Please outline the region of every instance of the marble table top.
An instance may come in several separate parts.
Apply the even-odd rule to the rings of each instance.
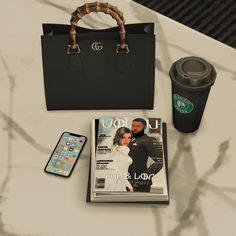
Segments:
[[[137,236],[147,235],[152,236],[208,236],[235,235],[236,203],[236,157],[236,105],[236,50],[201,34],[131,1],[108,1],[114,5],[118,5],[123,12],[127,23],[144,22],[155,22],[156,40],[156,91],[155,106],[154,110],[90,111],[47,111],[45,103],[40,38],[42,31],[42,23],[69,23],[70,13],[85,2],[81,0],[62,1],[45,0],[3,1],[0,10],[0,166],[0,236],[57,236],[96,235],[100,236],[111,235],[116,236],[133,234]],[[105,115],[162,117],[168,124],[169,179],[170,183],[170,206],[135,204],[86,204],[87,179],[90,153],[90,122],[93,118]],[[203,57],[214,65],[218,75],[215,83],[211,90],[200,128],[197,132],[190,134],[182,134],[172,126],[171,95],[171,85],[168,73],[172,63],[182,57],[193,55]],[[45,174],[43,170],[46,163],[56,142],[63,131],[69,131],[86,135],[88,142],[71,177],[67,179],[59,178]],[[109,17],[99,13],[86,16],[81,25],[87,27],[105,28],[116,25],[114,21]]]

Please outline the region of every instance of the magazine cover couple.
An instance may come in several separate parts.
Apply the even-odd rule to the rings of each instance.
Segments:
[[[107,164],[104,177],[105,179],[105,191],[138,192],[150,192],[153,176],[160,171],[163,166],[163,152],[161,138],[161,123],[159,119],[143,118],[134,118],[136,119],[128,118],[123,122],[115,117],[113,120],[106,118],[100,120],[99,129],[99,133],[103,135],[108,142],[103,143],[104,147],[109,147],[109,164]]]

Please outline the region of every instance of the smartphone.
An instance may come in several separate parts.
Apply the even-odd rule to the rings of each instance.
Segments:
[[[45,172],[48,173],[65,177],[69,177],[70,176],[83,149],[88,138],[82,135],[75,134],[68,132],[63,132],[46,165],[44,169]]]

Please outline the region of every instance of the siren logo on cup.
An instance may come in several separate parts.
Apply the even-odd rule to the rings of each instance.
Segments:
[[[177,94],[173,94],[173,104],[176,110],[180,112],[181,113],[185,114],[190,113],[193,111],[194,107],[193,103],[188,100],[188,99],[181,96]]]

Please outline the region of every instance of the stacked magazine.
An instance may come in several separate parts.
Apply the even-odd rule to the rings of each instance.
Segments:
[[[147,118],[143,117],[139,118],[131,117],[104,117],[92,121],[91,150],[91,156],[87,199],[88,202],[133,202],[162,203],[169,204],[168,185],[167,152],[166,125],[160,118]]]

